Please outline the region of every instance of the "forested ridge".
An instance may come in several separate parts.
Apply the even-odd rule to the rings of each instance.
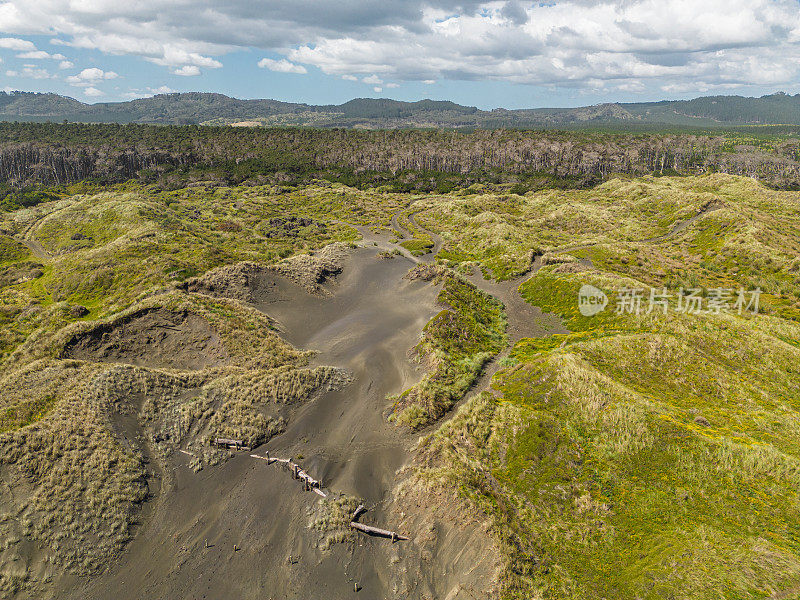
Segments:
[[[10,186],[59,185],[90,179],[106,184],[135,178],[145,181],[171,181],[182,184],[198,179],[218,179],[232,184],[250,180],[288,182],[314,178],[343,179],[354,185],[403,184],[426,191],[443,186],[490,181],[523,182],[542,176],[569,181],[576,186],[592,184],[613,174],[693,174],[715,171],[755,177],[775,187],[792,188],[800,185],[800,140],[791,137],[745,138],[738,134],[701,135],[499,130],[480,130],[468,133],[442,130],[363,130],[288,128],[249,128],[133,125],[0,123],[0,181]]]
[[[592,128],[602,124],[635,129],[653,126],[698,127],[717,129],[727,127],[761,125],[800,125],[800,96],[777,93],[756,98],[739,96],[708,96],[689,100],[628,103],[608,103],[579,107],[481,110],[473,106],[465,106],[449,101],[424,100],[407,102],[384,98],[357,98],[339,105],[314,105],[266,99],[236,99],[223,94],[192,92],[163,94],[121,102],[105,102],[87,104],[57,93],[0,92],[0,119],[12,121],[56,122],[165,124],[182,125],[195,124],[216,125],[241,124],[270,126],[399,128],[477,128],[486,129],[509,128]]]

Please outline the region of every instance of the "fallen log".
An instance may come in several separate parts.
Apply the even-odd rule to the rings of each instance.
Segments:
[[[354,512],[352,517],[352,521],[357,521],[361,514],[362,514],[368,511],[367,510],[362,503],[357,508]]]
[[[307,482],[310,487],[316,487],[320,486],[320,482],[309,475],[304,471],[302,470],[297,473],[298,478],[303,480]]]
[[[270,464],[280,459],[278,459],[256,455],[257,454],[250,454],[251,457],[267,461],[269,465]]]
[[[408,537],[400,535],[393,531],[386,530],[362,524],[355,521],[350,521],[350,527],[368,534],[380,536],[381,537],[389,538],[393,541],[408,540]]]
[[[293,478],[303,481],[305,491],[313,491],[323,497],[327,497],[327,494],[321,491],[321,481],[317,480],[301,469],[299,465],[295,463],[290,459],[286,459],[270,457],[268,453],[264,456],[253,454],[249,456],[266,461],[269,465],[275,462],[284,464],[291,470]]]
[[[244,445],[244,441],[233,439],[216,437],[213,441],[213,444],[218,447],[226,447],[229,449],[233,449],[247,451],[252,449],[248,446]]]

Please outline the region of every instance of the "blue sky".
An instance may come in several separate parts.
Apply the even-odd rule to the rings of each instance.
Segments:
[[[247,0],[229,0],[223,5],[212,0],[121,3],[109,0],[0,0],[0,90],[54,91],[88,102],[123,100],[174,91],[214,91],[241,98],[269,98],[314,104],[337,104],[355,97],[389,97],[403,100],[446,99],[483,108],[506,107],[573,106],[612,101],[640,101],[726,94],[760,95],[778,90],[800,92],[800,11],[797,0],[708,0],[702,3],[685,0],[594,2],[579,0],[556,2],[417,0],[382,2],[375,0]]]

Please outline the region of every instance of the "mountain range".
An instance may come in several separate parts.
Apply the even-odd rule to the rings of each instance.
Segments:
[[[447,101],[424,100],[411,102],[383,99],[358,98],[339,105],[313,105],[265,99],[235,99],[222,94],[197,92],[164,94],[122,102],[84,103],[72,98],[52,93],[18,92],[0,92],[0,121],[54,121],[120,123],[230,125],[247,126],[290,126],[391,128],[408,127],[497,128],[538,128],[581,127],[606,124],[630,126],[659,124],[671,126],[712,128],[753,125],[800,125],[800,94],[790,95],[781,92],[760,97],[726,96],[710,96],[687,100],[632,103],[609,103],[575,108],[495,109],[488,111]]]

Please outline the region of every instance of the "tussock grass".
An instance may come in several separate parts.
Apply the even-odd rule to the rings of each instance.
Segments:
[[[417,430],[441,418],[466,392],[479,375],[485,364],[505,346],[506,319],[501,303],[451,271],[431,266],[415,269],[414,276],[440,278],[445,282],[436,300],[446,307],[430,320],[423,329],[422,339],[414,349],[416,356],[430,365],[430,370],[420,383],[402,393],[395,400],[393,416],[397,423]]]
[[[773,191],[747,179],[712,174],[706,177],[613,180],[588,191],[535,193],[509,201],[477,196],[435,200],[417,219],[446,236],[450,260],[474,260],[514,271],[531,245],[550,250],[546,266],[519,288],[526,300],[561,316],[572,334],[519,342],[493,383],[501,397],[479,396],[462,405],[452,419],[422,441],[411,479],[437,490],[448,490],[491,519],[505,565],[501,581],[505,598],[742,598],[792,595],[800,582],[797,487],[800,455],[800,327],[797,322],[798,282],[793,266],[798,250],[796,194]],[[578,313],[577,290],[586,282],[608,291],[625,286],[762,287],[767,315],[616,315],[612,292],[608,311],[589,318]],[[500,258],[478,240],[481,226],[501,233],[511,226],[520,248],[514,259]],[[717,198],[724,207],[704,215],[676,234],[649,242],[638,241],[663,236]],[[595,267],[571,272],[561,257],[590,258]],[[446,212],[453,211],[455,227],[447,221]]]
[[[244,262],[285,271],[304,285],[317,286],[326,273],[337,269],[342,249],[329,242],[356,240],[358,232],[331,219],[388,223],[397,203],[392,197],[375,202],[370,194],[338,186],[285,192],[274,188],[185,189],[168,193],[128,183],[106,192],[69,198],[2,215],[0,305],[0,474],[0,594],[4,597],[21,589],[33,590],[60,571],[89,575],[103,569],[130,539],[140,518],[142,503],[149,497],[152,470],[179,449],[191,453],[191,466],[197,470],[226,459],[228,454],[209,445],[214,437],[236,438],[257,446],[285,428],[285,407],[346,383],[348,375],[337,368],[307,366],[311,354],[295,350],[276,335],[271,319],[245,304],[247,297],[211,297],[204,288],[190,293],[183,282],[218,266]],[[103,363],[89,352],[80,361],[69,357],[70,343],[106,332],[122,332],[113,361],[137,363],[130,348],[148,349],[147,339],[138,346],[125,341],[133,329],[124,324],[152,316],[186,315],[160,324],[178,330],[200,326],[190,352],[207,352],[201,338],[217,338],[213,360],[200,361],[189,371],[159,360],[158,347],[151,344],[147,365]],[[46,253],[35,265],[22,237]],[[88,316],[82,311],[71,310],[77,304],[89,308]],[[283,260],[302,252],[304,258]]]
[[[357,538],[355,532],[350,526],[354,512],[361,503],[358,498],[346,495],[326,498],[314,505],[310,510],[310,520],[309,527],[319,532],[320,536],[318,547],[323,551],[329,550],[334,544],[355,542]]]

